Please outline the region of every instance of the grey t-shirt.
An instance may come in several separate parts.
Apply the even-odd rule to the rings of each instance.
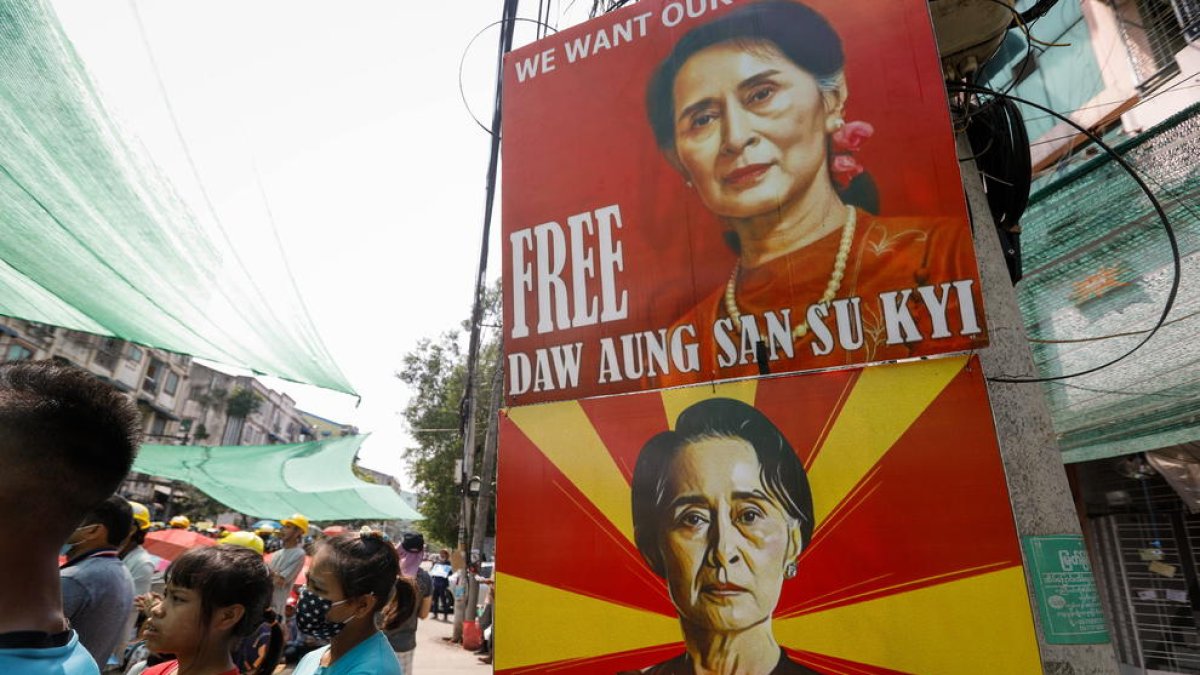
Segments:
[[[80,641],[103,670],[109,657],[125,637],[124,630],[133,603],[133,583],[130,573],[115,553],[106,551],[86,558],[61,570],[60,574],[64,612],[72,627],[78,633]]]
[[[432,592],[432,578],[424,569],[418,568],[416,578],[417,597],[412,614],[397,628],[386,632],[387,637],[394,651],[399,652],[406,652],[415,649],[416,645],[415,636],[420,608],[425,598],[429,597]]]
[[[284,586],[273,586],[271,606],[278,616],[283,617],[287,599],[291,592],[293,585],[305,562],[305,553],[303,548],[299,546],[290,548],[283,548],[273,553],[267,568],[283,577],[285,581]]]

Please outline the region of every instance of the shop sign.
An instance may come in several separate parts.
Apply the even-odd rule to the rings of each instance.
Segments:
[[[1048,644],[1099,644],[1109,642],[1109,637],[1085,545],[1081,535],[1023,536],[1022,542],[1033,582],[1044,638]]]

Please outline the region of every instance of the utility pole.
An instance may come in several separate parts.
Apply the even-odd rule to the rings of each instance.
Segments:
[[[1038,383],[997,383],[989,379],[988,390],[1018,536],[1080,534],[1080,526],[1053,429],[1050,411]],[[974,227],[973,234],[988,322],[989,346],[979,354],[987,378],[1036,378],[1038,374],[1013,288],[978,171],[973,161],[962,163],[962,175]],[[1045,638],[1045,629],[1039,615],[1029,560],[1025,560],[1026,583],[1035,622],[1038,642],[1044,673],[1116,674],[1118,670],[1112,644],[1048,644]],[[957,152],[966,158],[972,155],[969,143],[960,135]]]
[[[505,0],[502,14],[496,66],[496,84],[491,131],[492,135],[485,191],[485,210],[481,239],[467,360],[466,389],[463,404],[460,409],[464,448],[463,477],[463,500],[458,537],[458,549],[463,550],[466,545],[466,533],[470,523],[469,497],[466,490],[468,479],[473,469],[476,431],[476,377],[488,261],[488,250],[500,153],[502,109],[503,58],[511,50],[518,4],[518,0]],[[474,609],[463,604],[456,604],[453,638],[461,642],[463,623],[466,611]],[[468,567],[473,561],[467,558]]]
[[[485,543],[488,518],[492,495],[492,476],[494,475],[498,441],[498,423],[497,416],[502,402],[503,374],[503,351],[502,347],[498,351],[491,385],[492,387],[489,406],[489,418],[492,422],[486,430],[482,462],[480,490],[476,501],[470,552],[482,551]],[[478,602],[479,584],[472,577],[469,583],[467,595],[467,608],[475,608]]]

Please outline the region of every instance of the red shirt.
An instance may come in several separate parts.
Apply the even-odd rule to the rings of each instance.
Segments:
[[[861,297],[861,334],[855,330],[863,345],[851,352],[837,344],[828,354],[814,355],[815,330],[794,341],[794,357],[788,358],[781,353],[768,364],[772,373],[837,367],[857,363],[907,358],[943,352],[971,350],[985,345],[986,336],[983,332],[961,335],[960,303],[953,292],[946,292],[946,318],[953,335],[934,340],[929,309],[917,300],[916,287],[978,278],[970,229],[952,218],[879,218],[859,209],[853,239],[837,298]],[[752,269],[740,270],[734,296],[740,313],[759,317],[759,331],[765,333],[764,313],[790,309],[792,327],[805,321],[808,306],[820,300],[828,284],[843,234],[841,228],[815,242]],[[758,375],[757,362],[719,366],[721,351],[713,332],[714,321],[728,317],[725,304],[726,285],[719,286],[674,325],[691,324],[696,328],[702,374],[720,379]],[[912,342],[888,344],[879,297],[882,292],[913,290],[908,306],[922,339]],[[970,289],[979,327],[985,327],[980,289],[975,282]],[[670,386],[694,381],[695,375],[672,374],[659,379],[657,386]],[[742,340],[738,326],[725,332],[735,345]],[[837,324],[832,314],[825,322],[832,330]]]
[[[143,671],[143,675],[176,675],[178,672],[179,665],[177,660],[172,660],[149,668]],[[239,670],[235,667],[227,671],[219,674],[221,675],[239,675]]]

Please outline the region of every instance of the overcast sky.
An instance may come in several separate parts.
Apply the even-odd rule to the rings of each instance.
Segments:
[[[405,387],[392,375],[419,340],[454,328],[469,313],[479,244],[489,138],[470,117],[459,95],[459,63],[472,36],[500,18],[501,0],[452,2],[227,0],[51,0],[68,34],[118,122],[139,140],[187,201],[202,211],[198,188],[165,104],[168,98],[205,189],[224,223],[261,225],[269,204],[299,288],[332,355],[363,398],[360,407],[352,397],[265,378],[267,385],[288,392],[302,408],[373,434],[360,455],[365,465],[395,475],[410,488],[400,451],[412,441],[399,415],[409,397]],[[489,123],[497,29],[493,26],[468,51],[463,80],[472,110]],[[564,28],[585,19],[590,0],[554,2],[551,21]],[[517,35],[517,46],[533,40],[533,28],[525,23]],[[500,257],[493,248],[489,277],[500,275]],[[536,17],[537,3],[524,1],[521,15]]]

